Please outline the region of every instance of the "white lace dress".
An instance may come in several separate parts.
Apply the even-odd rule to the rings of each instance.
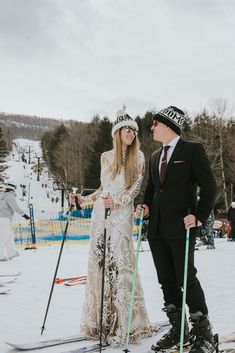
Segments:
[[[84,202],[89,202],[95,195],[96,199],[91,220],[91,231],[90,248],[88,264],[88,277],[83,308],[81,331],[89,338],[99,338],[100,328],[100,315],[101,293],[104,236],[104,217],[105,211],[102,196],[109,194],[114,201],[115,208],[108,217],[106,223],[106,245],[104,299],[103,324],[103,339],[113,346],[120,346],[125,345],[128,325],[129,306],[130,300],[134,262],[135,255],[132,236],[133,223],[134,199],[139,193],[143,178],[144,168],[144,157],[142,152],[139,153],[138,160],[138,170],[139,174],[137,179],[130,189],[125,188],[124,170],[113,180],[111,177],[111,167],[113,159],[113,150],[102,153],[101,160],[101,186],[95,193],[84,198]],[[152,331],[145,305],[144,297],[139,275],[137,275],[136,287],[130,337],[130,342],[138,342],[141,338],[150,336]]]

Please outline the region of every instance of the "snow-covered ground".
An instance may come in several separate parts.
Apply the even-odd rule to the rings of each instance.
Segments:
[[[0,295],[0,353],[10,353],[15,351],[6,345],[3,341],[29,341],[42,339],[40,334],[54,272],[60,248],[59,244],[51,246],[40,247],[36,250],[26,250],[20,249],[20,257],[16,258],[11,261],[0,263],[0,274],[22,271],[15,283],[9,284],[7,288],[12,288],[12,293],[5,295]],[[198,269],[198,275],[205,291],[211,320],[214,327],[214,332],[224,335],[235,330],[235,268],[234,264],[235,242],[226,242],[226,239],[215,239],[216,250],[207,250],[202,247],[195,254],[196,265]],[[55,337],[71,336],[79,332],[84,291],[84,285],[68,287],[61,284],[55,286],[43,339]],[[59,209],[60,204],[53,204],[47,197],[45,189],[40,185],[43,181],[48,183],[48,187],[53,194],[51,182],[47,180],[45,176],[40,176],[41,182],[37,181],[37,174],[33,173],[29,164],[19,162],[18,152],[14,149],[14,155],[9,158],[10,167],[7,172],[10,178],[15,180],[20,184],[30,184],[30,199],[34,204],[35,208],[40,210],[54,210]],[[161,309],[163,305],[162,295],[147,242],[143,242],[144,252],[140,253],[139,269],[145,294],[146,303],[151,321],[154,322],[167,319]],[[89,244],[82,242],[78,244],[66,244],[63,253],[58,273],[59,277],[68,277],[86,274]],[[152,337],[138,345],[130,345],[131,352],[144,353],[156,339]],[[41,352],[65,352],[70,349],[82,346],[83,342],[78,343],[72,343],[65,346],[46,348]],[[39,143],[26,140],[18,140],[21,146],[30,144],[35,153],[40,153]],[[19,202],[23,208],[27,208],[27,200]],[[18,188],[18,199],[22,198],[22,189]],[[113,353],[122,352],[121,348],[113,349]],[[5,278],[0,278],[1,282]]]
[[[9,262],[0,263],[0,273],[13,273],[21,270],[22,274],[18,278],[16,282],[7,286],[12,288],[12,293],[0,297],[0,353],[9,353],[14,351],[6,345],[3,341],[23,341],[41,339],[40,332],[45,312],[56,263],[60,247],[57,245],[47,247],[42,247],[35,250],[20,250],[21,256]],[[216,250],[207,250],[203,248],[196,252],[196,264],[198,268],[198,275],[205,291],[210,313],[210,317],[214,327],[214,331],[223,335],[235,330],[235,312],[234,299],[235,287],[234,264],[235,242],[228,242],[224,239],[216,239]],[[79,285],[72,287],[56,284],[43,338],[59,337],[77,334],[79,329],[85,285]],[[165,320],[165,314],[161,311],[162,303],[162,294],[156,279],[156,275],[150,252],[146,251],[140,254],[139,268],[145,295],[146,303],[151,321]],[[64,277],[86,274],[89,244],[66,245],[57,276]],[[131,352],[142,353],[156,340],[152,337],[138,345],[130,345]],[[82,346],[82,342],[59,347],[46,348],[43,352],[64,352],[69,349]],[[122,352],[121,348],[113,349],[113,353]],[[143,242],[144,249],[148,250],[148,243]]]

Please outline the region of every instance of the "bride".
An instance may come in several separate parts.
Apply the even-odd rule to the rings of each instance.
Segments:
[[[77,199],[80,204],[95,202],[91,219],[90,247],[88,265],[88,276],[82,315],[81,331],[89,338],[99,339],[100,330],[100,310],[104,243],[104,228],[105,208],[109,208],[111,212],[106,221],[106,247],[104,289],[103,323],[102,340],[113,346],[121,346],[125,344],[128,326],[129,306],[131,293],[134,262],[134,248],[132,235],[134,200],[140,190],[143,179],[144,169],[144,157],[139,148],[138,129],[137,123],[124,111],[119,111],[112,129],[113,149],[102,154],[101,159],[101,187],[89,196],[83,197],[77,193]],[[132,323],[130,335],[130,342],[137,342],[144,337],[151,336],[152,331],[145,305],[144,296],[138,273],[137,278],[133,310]]]

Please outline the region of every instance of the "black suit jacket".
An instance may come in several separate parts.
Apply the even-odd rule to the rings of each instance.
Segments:
[[[210,213],[213,208],[216,192],[216,183],[209,162],[202,144],[186,141],[180,138],[168,163],[163,184],[161,185],[159,178],[159,161],[162,149],[161,148],[153,153],[150,159],[149,170],[149,177],[145,194],[144,202],[149,206],[150,210],[148,233],[148,239],[155,238],[157,235],[159,219],[161,223],[161,232],[164,228],[164,236],[171,238],[176,238],[185,234],[185,229],[183,219],[188,213],[188,209],[193,214],[203,223],[208,219]],[[200,186],[200,201],[197,203],[197,187]]]

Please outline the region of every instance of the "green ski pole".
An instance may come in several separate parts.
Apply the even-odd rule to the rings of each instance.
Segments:
[[[184,273],[183,293],[182,304],[182,310],[181,323],[180,342],[180,353],[183,353],[184,335],[185,316],[186,310],[186,299],[187,283],[188,265],[189,244],[190,229],[191,228],[187,228],[186,231],[186,235],[185,254]]]
[[[142,235],[141,233],[142,229],[143,219],[144,211],[142,208],[140,216],[139,232],[138,235],[138,241],[137,246],[135,259],[134,266],[132,283],[132,287],[130,301],[130,305],[128,323],[128,327],[126,341],[126,345],[124,350],[122,350],[126,353],[131,351],[128,350],[129,338],[131,328],[132,318],[134,302],[134,298],[136,286],[136,280],[138,265],[139,256],[141,243]]]

